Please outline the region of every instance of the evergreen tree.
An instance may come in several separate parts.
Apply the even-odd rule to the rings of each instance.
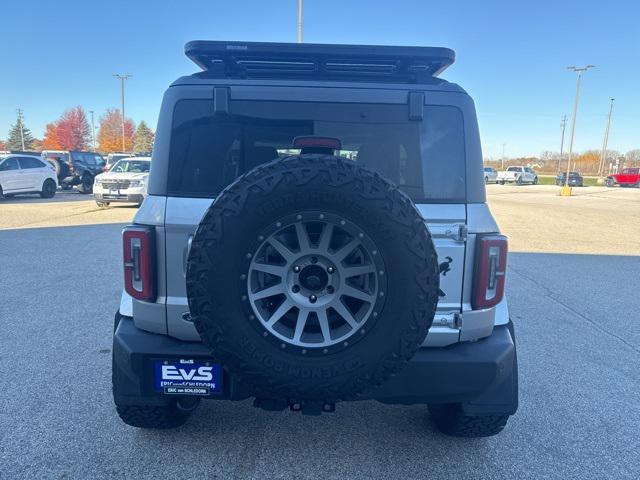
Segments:
[[[152,130],[148,127],[144,120],[139,123],[137,127],[135,134],[133,149],[134,152],[151,152],[153,147],[154,138],[154,134]]]
[[[24,124],[22,117],[19,115],[14,125],[12,125],[9,131],[6,142],[6,150],[23,150],[22,138],[24,138],[24,150],[29,150],[31,147],[34,139],[31,132]],[[22,137],[21,134],[21,129],[22,131]]]

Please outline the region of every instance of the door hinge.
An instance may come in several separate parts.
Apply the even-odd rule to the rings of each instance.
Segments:
[[[445,231],[445,236],[449,237],[458,242],[465,242],[467,238],[468,234],[468,230],[466,224],[456,224],[458,225],[453,225]]]

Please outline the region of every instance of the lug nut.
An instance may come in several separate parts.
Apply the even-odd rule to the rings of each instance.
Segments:
[[[317,297],[315,295],[311,295],[309,296],[309,300],[311,303],[315,303],[317,301]]]
[[[335,272],[335,268],[331,266],[330,265],[327,269],[327,271],[329,274],[333,274]]]
[[[294,293],[298,293],[300,291],[300,287],[298,285],[294,285],[292,288],[292,290]]]
[[[312,264],[316,264],[318,261],[317,257],[311,257],[310,261],[311,261]]]
[[[296,266],[293,267],[293,272],[295,273],[299,273],[301,269],[300,267],[296,265]]]
[[[329,294],[333,294],[334,292],[334,287],[330,285],[326,287],[326,289]]]

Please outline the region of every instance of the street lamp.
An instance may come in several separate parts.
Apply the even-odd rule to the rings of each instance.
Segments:
[[[567,173],[566,171],[565,183],[560,194],[563,196],[571,196],[571,189],[568,184],[569,180],[569,176],[572,157],[572,151],[575,132],[576,120],[580,91],[580,84],[583,73],[596,66],[590,64],[583,67],[570,66],[566,68],[577,73],[576,94],[574,103],[572,120],[572,124],[569,147],[568,156]]]
[[[125,81],[133,75],[126,74],[113,74],[113,76],[121,81],[121,110],[122,116],[121,120],[122,130],[122,153],[126,152],[125,137],[125,93],[124,95],[125,87]]]

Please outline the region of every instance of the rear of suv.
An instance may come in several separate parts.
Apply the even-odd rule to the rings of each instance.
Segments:
[[[514,332],[504,295],[507,245],[486,204],[481,147],[473,102],[462,88],[437,77],[454,59],[453,51],[443,48],[219,42],[190,42],[184,49],[204,71],[178,80],[166,91],[160,114],[146,198],[132,224],[123,230],[124,290],[115,320],[113,358],[113,394],[118,413],[126,424],[144,428],[170,428],[183,424],[201,400],[254,400],[254,405],[266,410],[298,410],[310,415],[333,411],[339,402],[372,399],[391,404],[426,404],[438,429],[455,436],[488,436],[500,432],[518,405],[517,363]]]
[[[42,151],[42,158],[50,163],[56,172],[58,178],[58,182],[62,189],[67,190],[76,185],[79,192],[85,194],[89,194],[93,192],[94,177],[103,171],[105,164],[104,158],[99,154],[95,152],[71,151]]]

